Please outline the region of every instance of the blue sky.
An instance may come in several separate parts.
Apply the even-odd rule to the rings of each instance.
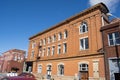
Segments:
[[[91,1],[95,1],[93,0],[0,0],[0,53],[2,53],[10,49],[17,49],[28,50],[28,45],[29,41],[28,38],[33,35],[50,27],[68,18],[84,10],[97,3],[100,2],[100,0],[96,0],[97,2],[92,3]],[[118,17],[120,17],[120,10],[117,9],[120,9],[120,0],[111,0],[114,1],[119,1],[113,4],[115,5],[109,5],[112,3],[105,2],[110,9],[113,14]],[[105,1],[107,0],[103,0],[103,2]]]

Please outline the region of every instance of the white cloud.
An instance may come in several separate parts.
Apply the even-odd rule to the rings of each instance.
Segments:
[[[111,13],[114,13],[116,11],[116,7],[117,7],[120,1],[120,0],[89,0],[89,4],[92,6],[98,3],[103,2],[109,9]]]

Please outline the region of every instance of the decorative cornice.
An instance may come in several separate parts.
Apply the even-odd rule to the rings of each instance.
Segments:
[[[34,35],[29,38],[29,40],[30,40],[38,36],[43,34],[56,28],[61,26],[62,25],[63,25],[70,22],[71,21],[76,19],[77,18],[85,15],[98,9],[102,12],[106,14],[106,13],[110,12],[109,11],[105,4],[101,3],[100,3],[98,4],[97,4],[81,12],[80,13],[69,18],[60,23],[59,23],[56,25],[51,27],[44,31]]]

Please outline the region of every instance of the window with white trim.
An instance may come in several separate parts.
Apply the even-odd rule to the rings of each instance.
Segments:
[[[48,37],[48,45],[51,41],[51,37]]]
[[[64,76],[64,65],[63,64],[59,64],[58,67],[58,75],[62,76],[63,74]]]
[[[34,49],[36,45],[36,43],[34,41],[32,44],[32,49]]]
[[[79,30],[81,34],[84,33],[88,32],[88,26],[86,22],[83,22],[80,27],[80,30]]]
[[[47,54],[48,57],[50,54],[50,47],[48,47]]]
[[[80,39],[80,50],[85,50],[89,48],[89,45],[88,38],[89,37]]]
[[[34,49],[31,53],[31,59],[34,58],[34,53],[35,53]]]
[[[64,43],[63,46],[63,53],[66,53],[67,51],[67,43]]]
[[[55,42],[56,40],[56,35],[53,35],[52,38],[52,42]]]
[[[61,52],[61,45],[58,45],[58,51],[57,51],[59,55]]]
[[[61,40],[62,39],[62,35],[61,31],[58,35],[58,40]]]
[[[120,33],[119,32],[115,32],[113,33],[109,33],[108,36],[108,42],[109,46],[116,45],[120,45]]]
[[[40,42],[40,46],[41,46],[43,42],[41,38]]]
[[[68,31],[66,29],[64,32],[64,38],[65,40],[68,36]]]
[[[46,37],[43,41],[43,45],[46,45]]]
[[[42,51],[42,57],[45,56],[45,47]]]
[[[42,65],[38,65],[38,73],[42,73]]]
[[[88,64],[82,63],[84,64],[80,64],[79,67],[80,67],[80,71],[88,71]]]
[[[52,55],[54,55],[55,51],[55,46],[52,46]]]
[[[47,75],[51,75],[52,70],[52,66],[51,65],[47,65]]]
[[[17,56],[15,54],[14,59],[14,61],[17,61]]]
[[[38,65],[38,73],[42,73],[42,65]]]

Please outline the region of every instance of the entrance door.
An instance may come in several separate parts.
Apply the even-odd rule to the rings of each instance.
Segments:
[[[99,78],[99,73],[98,62],[97,61],[93,63],[93,70],[94,72],[93,71],[94,78]]]
[[[80,72],[81,74],[81,80],[88,80],[88,71],[82,71]]]
[[[89,75],[88,72],[88,64],[82,63],[84,64],[80,64],[80,80],[88,80]]]

